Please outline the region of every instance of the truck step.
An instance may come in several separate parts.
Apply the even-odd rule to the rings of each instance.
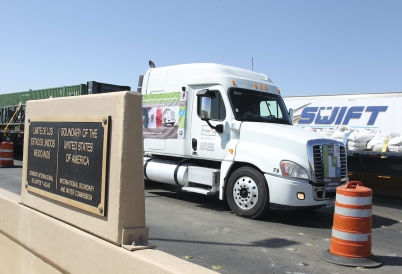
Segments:
[[[209,191],[211,190],[205,189],[194,187],[182,187],[183,192],[184,191],[197,193],[207,195],[213,192]]]

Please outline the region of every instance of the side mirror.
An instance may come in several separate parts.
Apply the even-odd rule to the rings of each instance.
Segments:
[[[294,116],[294,110],[290,108],[289,111],[289,117],[291,121],[292,125],[293,124]]]
[[[197,97],[201,98],[201,120],[206,121],[209,126],[217,132],[219,133],[223,133],[223,129],[224,129],[222,124],[217,124],[219,125],[214,126],[209,122],[211,115],[211,99],[217,98],[216,97],[215,92],[211,91],[208,90],[208,89],[204,89],[197,92]]]

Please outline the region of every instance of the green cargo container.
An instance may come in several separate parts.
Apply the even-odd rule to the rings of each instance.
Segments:
[[[17,105],[20,103],[25,104],[29,100],[37,100],[42,99],[62,97],[83,95],[87,94],[87,85],[83,84],[79,84],[79,85],[59,87],[46,89],[36,90],[21,92],[6,94],[0,94],[0,107]]]

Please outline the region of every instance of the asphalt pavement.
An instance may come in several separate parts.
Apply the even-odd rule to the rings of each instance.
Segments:
[[[5,189],[16,194],[20,195],[21,193],[22,168],[22,161],[14,160],[14,166],[12,167],[0,167],[0,188]]]
[[[369,273],[402,273],[402,201],[377,197],[373,197],[372,253],[383,262],[383,266],[376,268],[345,267],[329,263],[319,258],[320,254],[329,249],[332,230],[333,208],[323,208],[313,212],[296,211],[298,212],[272,211],[265,217],[259,220],[253,220],[241,218],[232,213],[225,201],[221,201],[215,196],[208,196],[192,193],[186,193],[173,186],[151,182],[145,182],[146,223],[150,230],[149,235],[149,243],[157,245],[157,249],[190,261],[221,273],[243,274],[248,273]],[[0,187],[20,195],[21,185],[22,162],[15,161],[16,168],[0,168]]]
[[[373,269],[340,266],[326,262],[319,258],[320,254],[330,248],[334,208],[323,208],[313,212],[300,212],[272,211],[261,220],[253,220],[241,218],[232,213],[226,202],[210,197],[189,193],[182,192],[177,188],[162,184],[147,182],[146,187],[146,220],[150,230],[149,240],[161,250],[182,258],[189,258],[193,262],[211,269],[217,269],[221,273],[374,273],[402,273],[402,201],[374,197],[373,208],[372,252],[385,264],[381,267]]]

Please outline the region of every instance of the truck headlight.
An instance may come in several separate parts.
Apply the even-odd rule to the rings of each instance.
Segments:
[[[309,179],[307,171],[301,166],[293,162],[289,161],[281,161],[281,163],[280,164],[283,175],[287,177],[292,177],[304,179],[308,180]]]

